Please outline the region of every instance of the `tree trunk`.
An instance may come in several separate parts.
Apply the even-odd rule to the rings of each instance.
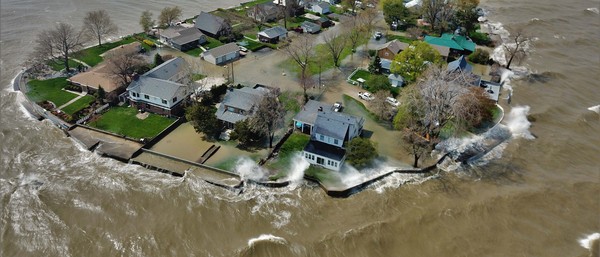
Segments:
[[[511,55],[508,62],[507,61],[507,65],[506,68],[510,70],[510,66],[512,62],[515,55],[515,53],[511,53]]]
[[[414,157],[413,167],[416,168],[418,168],[418,161],[420,157],[419,155],[415,154]]]
[[[66,72],[69,72],[70,69],[68,61],[69,60],[68,57],[68,53],[65,53],[64,58]]]
[[[99,46],[101,46],[101,37],[99,34],[98,38]]]
[[[273,148],[272,144],[274,137],[274,133],[270,133],[269,138],[269,148]]]

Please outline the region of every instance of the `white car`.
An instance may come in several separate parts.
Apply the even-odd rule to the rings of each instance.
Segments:
[[[249,50],[243,46],[239,46],[240,51],[245,52],[247,52]]]
[[[386,103],[387,102],[393,106],[397,107],[397,105],[398,107],[400,103],[399,102],[397,99],[391,97],[387,97],[386,99]]]
[[[369,101],[374,99],[374,97],[368,92],[359,92],[358,95],[360,99],[361,97],[361,99]]]
[[[342,104],[339,102],[335,102],[333,106],[334,111],[336,112],[340,112],[342,108]]]

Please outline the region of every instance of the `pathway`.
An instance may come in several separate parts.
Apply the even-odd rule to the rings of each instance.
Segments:
[[[84,93],[80,94],[75,98],[64,104],[56,108],[57,109],[62,109],[67,106],[78,100],[86,95],[87,95],[87,93]],[[71,92],[70,90],[69,92]]]

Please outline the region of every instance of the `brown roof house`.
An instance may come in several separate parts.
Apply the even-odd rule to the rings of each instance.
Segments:
[[[401,42],[396,39],[389,42],[388,42],[378,49],[377,50],[377,54],[380,58],[384,59],[393,60],[397,54],[405,49],[410,45],[403,42]]]
[[[88,70],[80,73],[67,79],[72,84],[80,86],[83,92],[95,93],[101,86],[106,93],[106,98],[110,101],[117,99],[118,95],[125,91],[125,85],[120,85],[118,76],[114,75],[112,71],[114,68],[111,62],[105,61]],[[141,49],[141,44],[138,42],[134,42],[129,44],[120,46],[110,50],[105,53],[104,56],[128,54],[133,53],[138,53]]]

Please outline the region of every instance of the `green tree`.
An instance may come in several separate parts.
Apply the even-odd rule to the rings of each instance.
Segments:
[[[367,81],[365,83],[370,92],[384,91],[388,91],[391,90],[391,85],[387,76],[381,75],[371,75]]]
[[[476,24],[478,24],[478,16],[476,8],[479,4],[479,0],[458,0],[456,4],[456,11],[454,16],[457,24],[465,29],[468,36],[470,33],[475,31]]]
[[[180,7],[176,6],[174,7],[165,7],[165,8],[161,10],[161,12],[159,16],[159,22],[160,26],[164,26],[166,27],[171,26],[173,22],[181,17],[182,13],[182,11]]]
[[[425,42],[421,41],[413,41],[409,47],[396,56],[391,65],[391,71],[392,73],[401,75],[406,81],[410,82],[414,81],[428,68],[430,64],[442,64],[442,58],[438,51]]]
[[[384,0],[382,6],[385,21],[390,25],[393,21],[397,21],[405,23],[409,23],[412,16],[409,10],[405,6],[403,0]]]
[[[370,163],[378,156],[374,143],[368,139],[364,138],[357,137],[349,141],[347,148],[347,161],[351,164],[357,168],[361,168],[364,167]]]
[[[99,87],[96,93],[97,94],[96,97],[98,101],[103,102],[104,98],[105,100],[106,94],[106,93],[102,86],[99,85]]]
[[[155,67],[161,65],[163,62],[164,64],[164,59],[162,57],[159,53],[156,53],[154,57],[154,65]]]
[[[144,32],[148,32],[155,24],[155,22],[152,18],[152,14],[153,15],[150,11],[146,10],[147,11],[142,12],[139,23],[142,28]]]
[[[376,55],[373,59],[373,60],[369,65],[368,69],[370,73],[375,74],[381,74],[381,61],[380,57]]]
[[[235,124],[233,132],[230,135],[230,139],[238,141],[241,146],[248,146],[253,144],[263,138],[261,134],[254,131],[249,123],[248,119],[240,121]]]
[[[185,109],[185,116],[188,121],[192,124],[197,133],[203,133],[205,138],[211,139],[215,139],[219,134],[221,130],[220,122],[216,116],[216,109],[211,106],[205,106],[198,103],[195,103]]]

